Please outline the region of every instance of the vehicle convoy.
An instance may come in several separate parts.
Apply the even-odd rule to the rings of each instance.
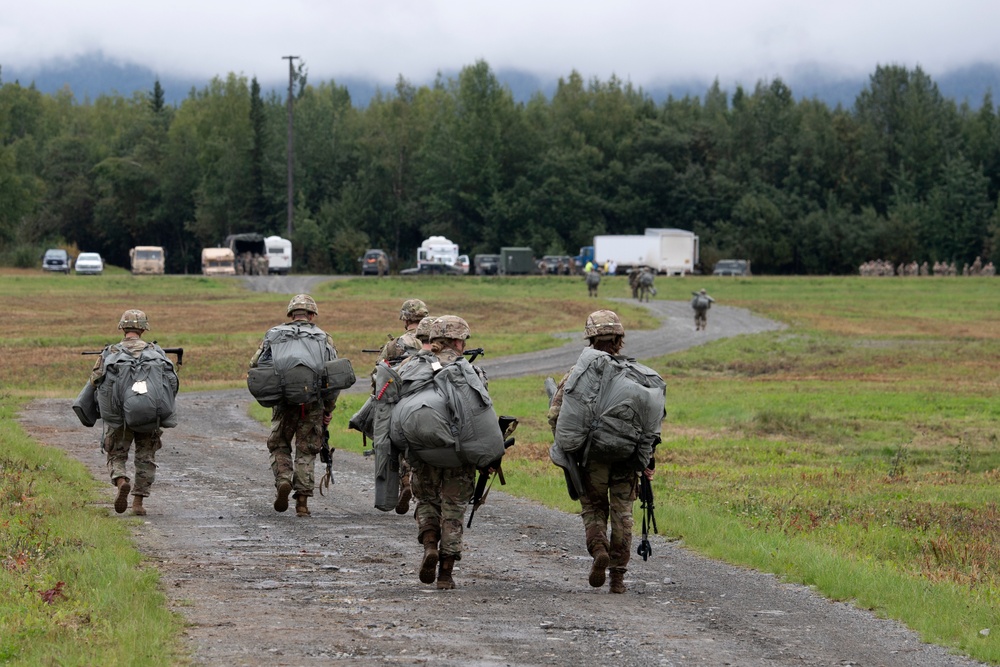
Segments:
[[[44,271],[61,272],[68,275],[71,269],[72,261],[68,253],[65,249],[49,249],[44,254],[42,258],[42,267]]]
[[[286,275],[289,273],[292,266],[292,244],[290,240],[277,236],[269,236],[264,239],[267,251],[268,265],[268,273]]]
[[[130,250],[129,255],[132,274],[136,275],[159,274],[165,274],[165,252],[163,247],[157,246],[136,246]]]
[[[81,274],[98,275],[102,274],[104,266],[103,260],[99,253],[91,252],[81,252],[78,256],[74,265],[75,272],[79,275]]]
[[[201,263],[202,274],[207,276],[228,275],[235,275],[235,256],[232,250],[227,247],[218,247],[216,248],[205,248],[202,250]]]
[[[600,235],[594,237],[594,256],[597,263],[614,262],[618,273],[623,273],[635,268],[648,267],[659,273],[670,275],[684,275],[693,273],[699,258],[699,241],[697,236],[687,230],[660,228],[647,228],[644,235]]]

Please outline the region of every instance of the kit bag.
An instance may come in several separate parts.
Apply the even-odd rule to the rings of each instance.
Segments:
[[[97,391],[99,416],[110,426],[119,427],[123,425],[136,432],[151,432],[159,428],[170,428],[176,426],[175,397],[179,388],[179,381],[172,363],[158,345],[150,343],[136,356],[114,345],[105,349],[103,353],[104,374]]]
[[[301,405],[335,398],[338,392],[353,385],[357,379],[348,359],[337,359],[336,352],[328,343],[327,334],[317,327],[293,322],[274,327],[265,335],[265,346],[258,359],[256,366],[249,369],[247,375],[248,389],[261,406],[268,407],[283,405]]]
[[[556,426],[555,442],[565,453],[573,455],[581,462],[620,463],[628,461],[639,471],[645,468],[660,437],[662,420],[665,416],[665,382],[654,370],[630,359],[587,348],[582,353],[564,385],[563,401]]]

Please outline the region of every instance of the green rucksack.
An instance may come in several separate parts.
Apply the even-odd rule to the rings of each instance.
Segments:
[[[292,322],[274,327],[265,336],[265,343],[256,365],[248,370],[247,383],[249,391],[262,406],[269,407],[280,405],[301,405],[335,398],[339,391],[353,385],[356,379],[349,360],[338,358],[335,349],[329,344],[327,334],[311,323]]]
[[[555,442],[562,451],[578,456],[580,462],[620,463],[630,461],[637,471],[644,469],[649,462],[653,449],[660,439],[662,421],[665,416],[665,382],[653,369],[624,357],[611,355],[592,348],[585,348],[564,385],[563,400],[556,425]]]
[[[158,345],[150,343],[136,357],[116,345],[110,346],[103,351],[104,375],[97,389],[97,394],[100,417],[111,427],[125,426],[135,432],[151,432],[159,428],[170,428],[176,426],[175,397],[179,388],[179,381],[172,363]]]

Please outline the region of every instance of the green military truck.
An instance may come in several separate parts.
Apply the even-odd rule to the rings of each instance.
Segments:
[[[534,258],[533,251],[530,247],[502,247],[500,251],[500,260],[499,273],[503,275],[516,275],[537,273],[537,265]]]

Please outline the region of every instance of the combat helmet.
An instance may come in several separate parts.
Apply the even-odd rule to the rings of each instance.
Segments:
[[[444,315],[434,320],[430,327],[429,335],[431,340],[440,339],[453,339],[464,340],[469,338],[471,334],[469,326],[463,318],[452,315]]]
[[[303,310],[318,316],[318,309],[315,301],[309,294],[298,294],[291,299],[286,310],[286,316],[291,316],[294,310]]]
[[[429,341],[430,337],[431,326],[435,319],[432,317],[423,317],[420,321],[414,332],[415,337],[422,342],[425,343]]]
[[[121,317],[118,325],[118,329],[125,330],[130,330],[147,331],[150,329],[147,317],[143,311],[136,309],[125,310]]]
[[[624,336],[625,332],[618,315],[614,312],[610,310],[599,310],[590,314],[587,319],[585,326],[585,338],[591,339],[606,336]]]
[[[422,300],[416,299],[409,299],[403,302],[400,312],[399,320],[410,321],[416,321],[428,316],[428,310],[426,305]]]

